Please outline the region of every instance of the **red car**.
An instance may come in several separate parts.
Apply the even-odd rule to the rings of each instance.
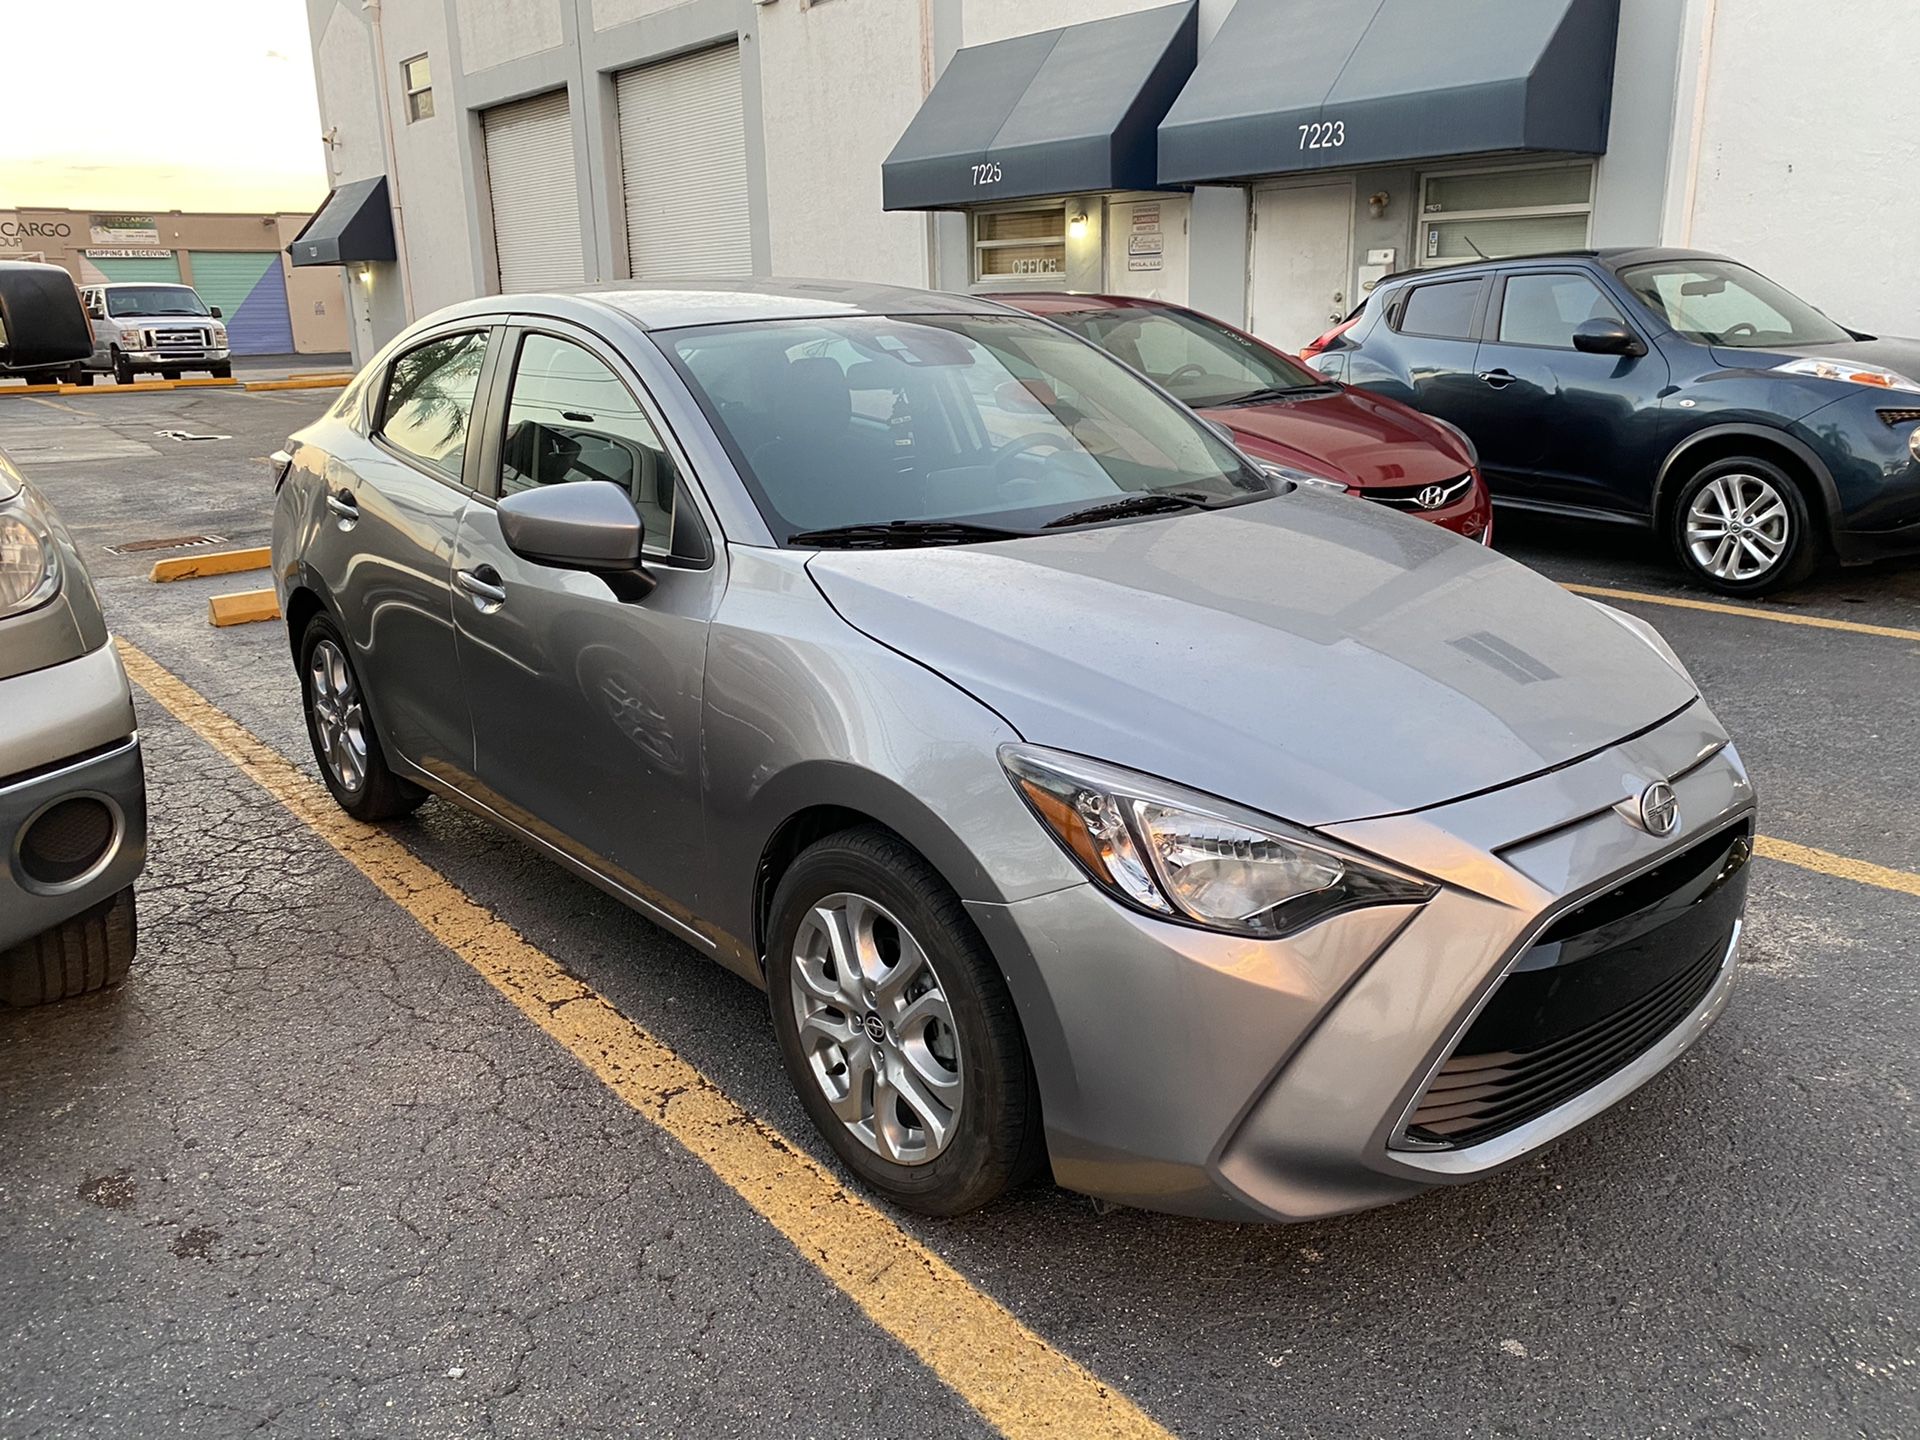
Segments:
[[[1143,373],[1210,420],[1228,428],[1243,451],[1286,479],[1308,484],[1330,484],[1490,544],[1492,508],[1471,443],[1461,431],[1392,400],[1332,382],[1250,335],[1200,313],[1164,302],[1126,297],[1030,292],[989,297],[1068,328]]]

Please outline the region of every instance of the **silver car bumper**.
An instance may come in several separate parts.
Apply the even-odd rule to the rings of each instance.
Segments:
[[[1750,827],[1755,796],[1738,756],[1703,706],[1582,763],[1490,794],[1418,814],[1335,827],[1340,839],[1440,879],[1443,888],[1428,904],[1352,911],[1282,941],[1253,941],[1170,924],[1125,910],[1088,884],[1010,904],[968,906],[1009,978],[1035,1061],[1055,1177],[1065,1186],[1128,1204],[1225,1219],[1311,1219],[1389,1202],[1438,1184],[1469,1180],[1511,1164],[1612,1105],[1666,1067],[1700,1035],[1726,1004],[1744,901],[1744,872],[1687,933],[1686,979],[1632,1035],[1572,1041],[1575,1063],[1550,1057],[1535,1063],[1576,1076],[1577,1090],[1536,1088],[1548,1102],[1492,1133],[1439,1144],[1413,1119],[1430,1114],[1440,1075],[1508,983],[1541,968],[1550,924],[1580,907],[1660,887],[1688,854],[1707,857]],[[1635,777],[1672,779],[1683,823],[1658,840],[1614,811]]]
[[[74,661],[0,681],[0,950],[48,929],[132,884],[145,862],[147,823],[142,756],[124,673],[110,644]],[[59,805],[78,801],[52,820],[68,822],[62,834],[38,828]]]

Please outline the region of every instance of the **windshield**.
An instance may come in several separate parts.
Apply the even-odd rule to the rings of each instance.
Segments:
[[[849,527],[952,522],[1026,533],[1089,508],[1158,495],[1164,505],[1233,503],[1272,494],[1272,484],[1187,410],[1166,400],[1100,351],[1043,323],[1018,316],[853,317],[712,326],[656,334],[722,437],[774,533],[786,544],[797,533]],[[1112,513],[1144,513],[1152,499]]]
[[[119,317],[174,315],[207,316],[209,311],[193,288],[181,285],[153,285],[147,286],[109,288],[105,291],[108,315]]]
[[[1326,388],[1329,382],[1288,358],[1201,316],[1177,310],[1127,307],[1060,313],[1047,317],[1089,340],[1196,408],[1215,408],[1271,398],[1290,391]]]
[[[1644,305],[1679,333],[1710,344],[1742,348],[1765,348],[1836,343],[1851,339],[1851,334],[1786,290],[1752,270],[1729,261],[1694,259],[1651,263],[1622,270],[1621,278]]]

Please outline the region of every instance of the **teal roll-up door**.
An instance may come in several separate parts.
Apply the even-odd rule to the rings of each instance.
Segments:
[[[177,257],[170,253],[163,257],[90,259],[88,263],[97,268],[107,282],[179,283],[181,277]]]
[[[284,272],[278,252],[223,252],[197,251],[190,253],[194,287],[206,304],[222,309],[232,351],[237,355],[288,354],[295,352]]]

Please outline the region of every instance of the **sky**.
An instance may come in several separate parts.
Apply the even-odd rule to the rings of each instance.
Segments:
[[[327,186],[304,0],[92,0],[63,4],[39,0],[0,0],[6,95],[0,114],[0,211],[43,207],[124,212],[308,210],[326,198]]]

